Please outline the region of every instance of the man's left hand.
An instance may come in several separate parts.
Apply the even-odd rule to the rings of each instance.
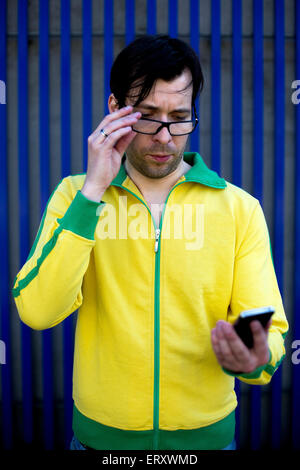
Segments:
[[[254,344],[252,349],[248,349],[247,347],[239,337],[235,331],[234,327],[230,323],[220,320],[216,323],[216,327],[212,329],[211,334],[212,345],[218,361],[221,366],[233,372],[244,374],[253,372],[257,368],[265,364],[269,361],[268,335],[268,331],[271,324],[271,319],[268,323],[265,328],[261,325],[259,321],[252,321],[250,325],[253,335]]]

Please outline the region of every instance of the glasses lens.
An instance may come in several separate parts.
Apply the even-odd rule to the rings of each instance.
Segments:
[[[149,134],[155,134],[157,130],[160,126],[162,124],[154,122],[140,119],[132,126],[132,129],[142,133]]]
[[[192,132],[194,127],[194,123],[193,121],[191,122],[184,122],[174,123],[170,125],[170,133],[175,136],[177,135],[181,135],[188,134]]]
[[[155,134],[161,125],[161,122],[156,122],[139,119],[131,128],[136,131],[147,134]],[[171,135],[181,135],[190,133],[194,130],[195,122],[193,121],[191,122],[181,122],[170,124],[169,128]]]

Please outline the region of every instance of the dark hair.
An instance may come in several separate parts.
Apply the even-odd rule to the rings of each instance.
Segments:
[[[119,107],[123,107],[130,90],[130,96],[138,99],[133,105],[137,105],[147,97],[151,90],[154,83],[157,79],[162,79],[166,81],[170,81],[182,74],[184,69],[188,68],[191,72],[193,89],[192,98],[192,105],[194,105],[198,93],[202,91],[204,80],[199,60],[194,50],[187,44],[179,39],[173,38],[167,35],[145,35],[136,39],[123,49],[116,58],[111,69],[110,84],[111,91],[114,95],[118,103]],[[132,92],[136,87],[137,93]]]

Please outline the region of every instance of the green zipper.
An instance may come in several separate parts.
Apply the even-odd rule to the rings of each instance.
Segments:
[[[155,328],[154,339],[155,337],[154,346],[154,399],[153,422],[154,435],[153,444],[153,450],[158,450],[159,432],[159,383],[160,361],[160,305],[159,301],[160,295],[160,237],[162,228],[162,224],[166,208],[167,202],[172,192],[176,187],[185,182],[184,180],[173,187],[169,193],[165,202],[160,222],[159,229],[155,230],[156,235],[155,252],[155,289],[154,294],[155,302],[154,306],[155,310]]]
[[[155,243],[154,247],[155,257],[155,269],[154,292],[154,393],[153,416],[153,429],[154,433],[153,440],[153,450],[158,450],[159,430],[159,384],[160,362],[160,304],[159,300],[160,296],[160,239],[162,224],[167,202],[173,190],[178,186],[186,182],[187,181],[182,181],[173,187],[169,193],[165,202],[160,222],[159,228],[156,227],[155,221],[147,204],[134,193],[123,186],[115,183],[113,185],[121,188],[132,194],[135,197],[147,208],[153,222],[155,230]]]

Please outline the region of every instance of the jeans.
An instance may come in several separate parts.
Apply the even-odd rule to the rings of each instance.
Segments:
[[[73,434],[73,437],[70,444],[70,450],[87,450]],[[236,443],[234,439],[228,446],[220,450],[236,450]]]
[[[70,450],[87,450],[80,442],[75,436],[74,434],[70,444]]]
[[[226,447],[220,450],[236,450],[236,442],[234,438],[233,441]]]

